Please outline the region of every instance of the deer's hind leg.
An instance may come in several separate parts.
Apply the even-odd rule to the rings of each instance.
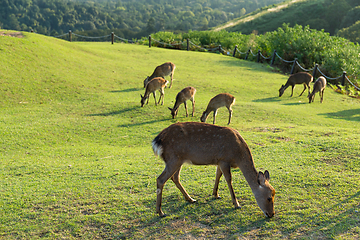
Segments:
[[[299,96],[303,96],[302,95],[306,89],[307,87],[306,83],[302,84],[304,85],[304,89],[303,90]],[[310,89],[310,88],[309,87],[309,89]]]
[[[164,103],[164,89],[162,88],[159,89],[160,95],[160,97],[158,103],[159,104],[162,97],[162,101],[161,105],[165,104]]]
[[[157,192],[156,211],[160,217],[164,217],[166,216],[162,211],[161,209],[162,197],[163,188],[166,182],[169,178],[173,179],[173,175],[177,172],[178,176],[182,164],[180,161],[176,161],[176,159],[171,159],[166,164],[166,166],[164,170],[161,174],[157,179],[157,187],[156,194]]]
[[[171,178],[173,182],[174,182],[177,187],[181,192],[185,198],[186,200],[187,201],[191,203],[196,202],[196,200],[190,197],[190,196],[184,188],[180,182],[180,174],[181,166],[174,174]]]

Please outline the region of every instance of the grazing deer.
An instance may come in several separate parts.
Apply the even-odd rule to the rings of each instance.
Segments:
[[[300,72],[298,73],[292,74],[288,79],[285,85],[282,85],[280,89],[279,90],[279,97],[281,97],[286,89],[290,86],[292,86],[291,98],[293,95],[293,90],[296,84],[302,84],[304,85],[304,89],[303,90],[299,96],[301,96],[306,89],[306,87],[308,87],[308,91],[310,95],[310,82],[314,81],[313,80],[313,76],[308,73],[304,72]]]
[[[235,104],[235,96],[234,98],[231,94],[225,93],[221,93],[212,98],[208,104],[207,108],[206,109],[203,113],[200,119],[202,121],[200,122],[205,122],[210,112],[213,111],[213,124],[215,124],[216,117],[218,108],[225,106],[226,106],[229,112],[229,117],[228,126],[230,123],[232,115],[232,111],[231,106]]]
[[[155,100],[155,105],[157,105],[156,101],[155,92],[157,90],[159,90],[160,94],[160,97],[158,102],[159,104],[162,97],[162,106],[164,102],[164,89],[168,82],[168,81],[160,77],[159,77],[152,79],[146,86],[145,93],[143,97],[140,93],[141,99],[141,106],[142,108],[145,103],[145,102],[147,98],[147,103],[145,104],[148,104],[149,100],[149,96],[152,92]]]
[[[236,198],[232,183],[231,168],[240,168],[254,195],[258,205],[266,217],[271,217],[275,214],[274,205],[275,190],[269,183],[270,176],[267,170],[263,173],[256,170],[254,164],[253,158],[249,148],[245,141],[241,136],[238,131],[227,127],[222,127],[210,124],[196,122],[174,123],[161,131],[152,142],[152,147],[156,156],[160,156],[164,161],[166,165],[164,170],[157,179],[157,192],[156,210],[160,217],[166,216],[161,209],[163,186],[170,177],[188,202],[192,203],[197,201],[191,198],[180,182],[180,175],[181,167],[186,161],[195,165],[217,165],[215,184],[213,190],[213,196],[219,199],[218,190],[219,181],[223,173],[227,183],[231,196],[235,208],[241,208]]]
[[[316,80],[314,84],[312,94],[311,92],[308,96],[309,100],[309,103],[313,102],[316,93],[319,92],[320,99],[320,103],[324,102],[323,101],[323,97],[324,91],[326,87],[327,82],[325,78],[322,76]]]
[[[165,78],[165,76],[169,76],[169,74],[171,78],[171,82],[169,88],[171,88],[172,87],[173,77],[176,66],[171,62],[167,62],[163,64],[158,66],[157,66],[151,76],[148,76],[144,81],[144,88],[145,88],[149,81],[156,77],[160,77]]]
[[[178,112],[178,109],[181,104],[184,103],[184,105],[186,112],[186,117],[188,117],[188,112],[187,108],[186,101],[190,99],[193,107],[192,116],[194,116],[195,101],[194,97],[196,92],[196,89],[192,87],[186,87],[179,92],[176,97],[176,101],[173,108],[168,107],[171,112],[172,118],[174,119]]]

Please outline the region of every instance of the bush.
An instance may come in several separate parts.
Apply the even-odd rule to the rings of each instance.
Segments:
[[[318,64],[322,72],[330,77],[339,77],[345,70],[355,81],[359,76],[360,63],[359,59],[360,46],[340,37],[331,36],[327,32],[312,29],[308,26],[304,27],[297,25],[291,27],[287,24],[283,24],[283,26],[274,31],[259,36],[254,34],[246,35],[235,32],[226,32],[225,30],[217,32],[211,31],[190,31],[186,33],[177,34],[166,32],[159,32],[152,35],[153,39],[170,44],[178,48],[186,49],[186,39],[188,39],[194,44],[203,48],[216,48],[219,44],[227,52],[232,52],[237,44],[240,52],[245,52],[250,48],[257,51],[259,48],[264,56],[271,56],[275,49],[284,60],[293,61],[296,57],[299,63],[304,67],[310,69]],[[191,50],[199,49],[195,46],[191,45]],[[160,45],[155,42],[154,46]]]

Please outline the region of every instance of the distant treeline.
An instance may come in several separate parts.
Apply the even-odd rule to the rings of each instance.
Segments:
[[[99,30],[118,29],[118,35],[129,38],[138,38],[159,31],[174,31],[205,30],[246,14],[260,8],[284,1],[282,0],[206,0],[194,0],[192,1],[182,0],[96,0],[91,1],[81,0],[0,0],[0,28],[13,30],[32,31],[42,34],[56,36],[71,31],[90,31],[95,32]]]

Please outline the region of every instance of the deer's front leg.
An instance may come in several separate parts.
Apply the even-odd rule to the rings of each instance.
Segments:
[[[224,176],[227,182],[228,186],[232,199],[233,203],[236,209],[237,208],[241,208],[241,207],[238,202],[236,198],[235,193],[232,186],[231,166],[227,163],[223,162],[222,161],[219,165]]]

